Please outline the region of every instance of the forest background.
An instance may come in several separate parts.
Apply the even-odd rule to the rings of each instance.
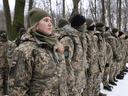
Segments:
[[[58,22],[60,18],[64,18],[68,20],[70,23],[70,20],[73,14],[78,13],[82,14],[86,18],[92,18],[96,24],[96,22],[103,22],[105,25],[110,27],[110,29],[114,28],[118,28],[118,29],[127,33],[128,33],[128,0],[0,0],[0,30],[6,30],[8,34],[8,38],[11,40],[14,40],[19,34],[18,32],[21,27],[29,28],[30,26],[27,18],[28,14],[28,11],[35,7],[37,8],[41,8],[50,13],[52,17],[52,21],[54,26],[57,27]]]

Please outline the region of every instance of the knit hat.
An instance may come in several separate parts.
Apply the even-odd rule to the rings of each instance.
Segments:
[[[70,23],[65,19],[63,18],[61,19],[60,19],[58,23],[58,27],[60,28]]]
[[[110,36],[112,35],[108,32],[104,32],[103,37],[108,38],[106,37]]]
[[[108,31],[110,28],[109,27],[105,27],[105,31]]]
[[[96,23],[96,27],[103,27],[105,25],[103,24],[104,23],[98,22]]]
[[[119,31],[119,33],[118,37],[122,36],[124,33],[121,31]]]
[[[114,33],[118,32],[119,30],[117,28],[113,28],[112,31]]]
[[[125,39],[128,39],[128,34],[126,34],[125,37]]]
[[[43,18],[48,16],[51,17],[50,14],[42,9],[38,8],[34,8],[30,10],[28,14],[28,18],[30,23],[30,26],[32,26],[36,23],[38,22]]]
[[[71,19],[71,26],[76,27],[78,27],[86,22],[86,21],[85,17],[79,14],[74,14]]]
[[[90,27],[90,26],[93,22],[93,20],[89,18],[86,18],[86,22],[87,28]]]
[[[20,28],[19,33],[22,33],[28,31],[24,28]]]
[[[4,30],[0,30],[0,35],[3,33],[8,33]]]

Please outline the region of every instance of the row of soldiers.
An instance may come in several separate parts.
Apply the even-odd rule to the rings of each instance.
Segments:
[[[112,91],[113,87],[108,84],[117,85],[118,79],[123,79],[125,74],[124,72],[128,72],[126,65],[127,58],[128,54],[127,50],[128,44],[128,36],[124,32],[120,31],[116,28],[113,28],[111,33],[109,27],[105,27],[103,23],[99,22],[98,21],[95,25],[93,20],[89,18],[85,18],[85,17],[79,14],[74,14],[71,19],[70,23],[64,18],[60,19],[58,23],[58,28],[54,29],[51,32],[52,27],[51,20],[51,16],[45,11],[39,8],[35,8],[31,10],[30,9],[28,17],[31,27],[28,31],[22,27],[19,31],[19,36],[13,41],[8,40],[6,31],[0,29],[0,43],[1,55],[0,60],[1,58],[0,66],[1,64],[0,71],[1,69],[0,76],[0,83],[1,81],[0,90],[0,96],[8,95],[11,96],[108,96],[100,92],[100,85],[102,81],[105,90]]]

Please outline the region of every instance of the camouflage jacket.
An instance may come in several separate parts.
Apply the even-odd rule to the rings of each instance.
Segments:
[[[120,45],[122,52],[121,50],[122,59],[125,59],[126,55],[126,43],[125,39],[120,38],[121,42],[121,47]]]
[[[67,96],[67,87],[66,82],[67,74],[64,56],[63,54],[56,52],[54,53],[55,50],[50,48],[46,45],[38,45],[32,35],[29,34],[31,33],[28,33],[24,35],[22,39],[23,41],[23,43],[21,44],[14,50],[12,62],[9,74],[9,96]],[[59,59],[54,59],[57,58]]]
[[[113,58],[113,53],[111,45],[106,41],[106,55],[107,59],[106,63],[110,64],[108,65],[110,66],[111,65],[113,61],[112,62]]]
[[[119,49],[119,44],[117,38],[116,38],[113,36],[109,36],[108,39],[108,43],[111,45],[113,53],[113,60],[116,60],[117,62],[121,61],[121,57],[118,49]]]
[[[0,42],[0,71],[1,69],[0,74],[0,83],[1,81],[0,86],[0,96],[3,96],[8,94],[8,87],[7,89],[8,84],[7,86],[8,79],[9,67],[7,59],[7,52],[10,42],[9,40],[5,42]]]
[[[15,49],[17,45],[16,44],[14,39],[10,44],[8,49],[7,58],[9,66],[11,65],[12,58],[14,49]]]
[[[103,72],[106,62],[106,44],[105,39],[101,36],[101,32],[100,31],[96,31],[95,34],[98,38],[98,40],[97,44],[99,53],[98,54],[98,62],[100,66],[100,70]],[[98,34],[97,35],[97,33],[98,33]],[[100,34],[99,35],[99,33],[100,33]]]
[[[83,51],[79,37],[77,34],[77,30],[76,30],[73,28],[69,26],[63,26],[65,27],[61,30],[60,31],[60,38],[63,37],[61,40],[60,41],[64,46],[65,48],[69,47],[69,55],[70,56],[66,57],[66,64],[68,73],[68,77],[69,77],[71,78],[68,78],[68,83],[73,83],[69,85],[74,85],[73,82],[75,82],[75,86],[78,91],[80,92],[83,87],[84,89],[85,85],[85,75],[84,66],[86,65],[85,62],[83,64]],[[75,80],[73,80],[73,75],[71,76],[71,73],[70,73],[72,69],[73,69]],[[70,95],[68,96],[76,96],[73,93],[73,89],[71,93],[70,91]],[[69,36],[72,36],[74,38],[75,42],[73,42],[73,38],[72,40]],[[64,37],[62,36],[64,36],[66,37]],[[73,86],[71,87],[73,88]]]

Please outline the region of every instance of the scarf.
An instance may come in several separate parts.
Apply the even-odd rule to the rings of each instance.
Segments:
[[[41,42],[43,43],[41,44],[46,44],[52,48],[53,48],[53,47],[55,44],[57,40],[57,39],[53,34],[49,35],[44,32],[40,30],[34,29],[32,29],[33,33],[34,36]]]

